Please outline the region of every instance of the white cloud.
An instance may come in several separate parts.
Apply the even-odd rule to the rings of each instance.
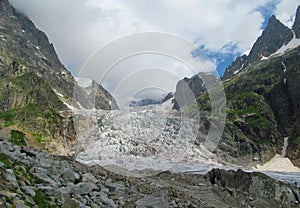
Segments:
[[[278,19],[283,23],[288,26],[291,27],[294,21],[295,15],[294,15],[296,11],[298,5],[300,5],[300,0],[283,0],[277,5],[275,14]]]
[[[53,0],[49,1],[31,0],[9,0],[16,8],[27,14],[40,29],[46,32],[50,39],[54,44],[59,56],[64,64],[76,75],[84,63],[93,52],[98,48],[120,37],[138,32],[153,31],[172,33],[199,45],[204,45],[205,50],[214,51],[219,51],[226,50],[226,45],[236,45],[235,51],[242,53],[250,49],[254,42],[261,33],[261,28],[264,18],[257,8],[265,5],[269,2],[273,2],[275,0],[216,0],[212,1],[202,0],[125,0]],[[277,6],[275,11],[278,18],[285,23],[290,25],[290,20],[299,4],[299,0],[282,0]]]
[[[173,33],[182,37],[190,41],[205,45],[207,49],[214,50],[219,50],[225,45],[231,42],[238,45],[238,49],[242,52],[248,50],[261,32],[260,28],[263,21],[263,17],[258,11],[254,11],[257,7],[263,5],[270,0],[236,1],[238,0],[216,0],[212,1],[200,0],[191,0],[187,1],[177,0],[103,0],[99,1],[95,0],[53,0],[49,1],[31,0],[11,0],[14,6],[24,12],[35,22],[37,26],[46,32],[54,43],[57,50],[63,62],[68,65],[74,65],[74,71],[77,72],[84,61],[97,47],[124,35],[136,32],[147,31],[159,31]],[[281,18],[285,19],[294,12],[298,0],[286,0],[281,2],[278,7],[278,12]]]

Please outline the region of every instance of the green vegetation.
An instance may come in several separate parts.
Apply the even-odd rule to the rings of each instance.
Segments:
[[[58,130],[57,126],[62,126],[62,118],[59,114],[56,109],[49,109],[45,106],[40,106],[32,104],[28,104],[28,105],[22,108],[17,108],[9,110],[2,112],[0,110],[0,121],[3,120],[3,127],[7,127],[15,125],[20,126],[25,130],[32,133],[37,140],[40,143],[45,141],[45,137],[52,137]]]
[[[16,130],[12,130],[11,133],[11,137],[9,139],[10,142],[16,145],[22,146],[26,146],[26,142],[25,135],[24,133]]]
[[[41,191],[39,190],[34,191],[36,192],[35,198],[34,196],[33,199],[35,202],[39,207],[51,208],[55,208],[58,206],[52,205],[50,205],[49,201],[51,200]]]
[[[43,138],[42,134],[35,133],[37,134],[33,134],[33,135],[37,140],[40,144],[41,143],[45,142],[45,140]]]

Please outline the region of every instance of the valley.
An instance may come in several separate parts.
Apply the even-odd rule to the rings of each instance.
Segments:
[[[12,7],[8,0],[0,0],[0,182],[0,207],[35,208],[50,207],[79,208],[94,207],[159,207],[299,207],[300,201],[300,93],[299,89],[300,77],[300,6],[298,6],[293,24],[290,28],[281,23],[275,16],[271,16],[262,34],[257,39],[249,53],[239,56],[226,70],[221,82],[219,77],[212,73],[201,72],[189,78],[179,79],[174,92],[168,92],[166,97],[159,100],[147,98],[130,102],[129,106],[121,106],[113,95],[96,81],[83,77],[75,77],[60,61],[52,44],[45,33],[39,30],[28,17]],[[211,97],[210,92],[216,93],[217,97]],[[191,100],[188,95],[191,91],[193,95]],[[222,97],[223,89],[227,99]]]

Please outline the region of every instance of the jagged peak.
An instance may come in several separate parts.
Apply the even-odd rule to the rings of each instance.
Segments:
[[[265,30],[263,31],[266,32],[271,29],[279,27],[284,28],[288,28],[278,19],[277,18],[275,15],[272,15],[269,19],[268,24]]]

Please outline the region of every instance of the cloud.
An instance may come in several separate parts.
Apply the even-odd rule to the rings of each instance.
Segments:
[[[199,46],[211,54],[217,53],[224,54],[232,53],[235,54],[241,54],[250,49],[257,38],[262,32],[262,26],[266,21],[267,15],[273,11],[283,23],[290,25],[297,6],[300,4],[299,0],[254,0],[250,1],[230,0],[216,0],[212,1],[202,0],[190,0],[186,1],[178,0],[86,0],[53,0],[49,1],[31,0],[10,0],[14,7],[27,15],[41,30],[45,31],[54,45],[62,62],[76,75],[89,57],[100,47],[118,38],[135,33],[149,31],[165,32],[177,35]],[[166,64],[161,66],[167,67]]]
[[[294,22],[295,14],[298,5],[299,7],[300,3],[300,0],[282,0],[276,7],[275,15],[280,21],[289,27],[291,27]]]

